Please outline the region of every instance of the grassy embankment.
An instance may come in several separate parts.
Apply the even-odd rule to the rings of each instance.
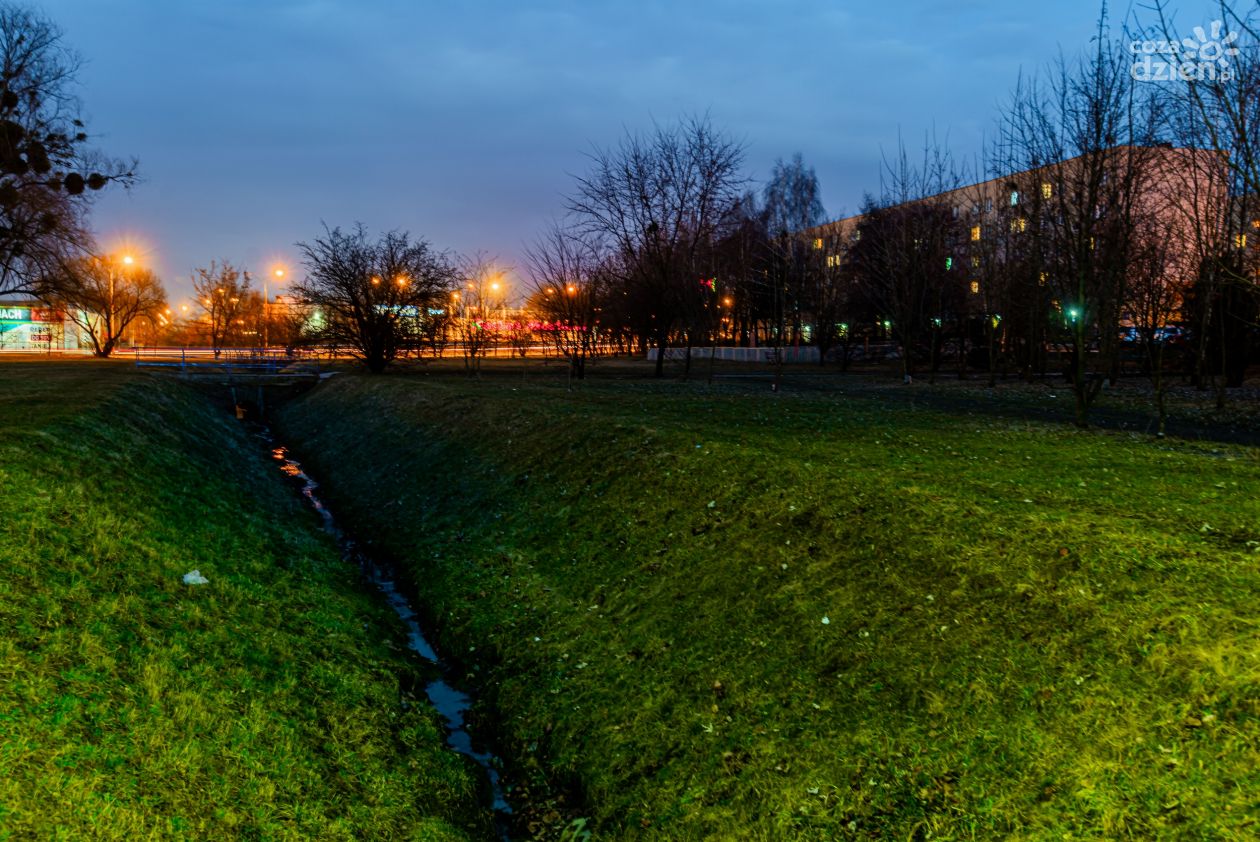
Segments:
[[[395,619],[361,585],[246,431],[191,390],[137,376],[119,364],[0,363],[0,777],[0,839],[365,838],[452,840],[485,837],[489,824],[477,801],[477,777],[445,747],[435,713],[400,698],[400,687],[417,679]],[[205,586],[184,585],[181,576],[197,567],[210,581]]]
[[[852,395],[770,396],[764,387],[595,382],[573,393],[542,382],[345,376],[332,380],[287,409],[284,421],[344,511],[410,565],[447,652],[468,652],[500,710],[517,755],[581,785],[600,838],[698,839],[1253,838],[1260,830],[1260,502],[1256,452],[932,411]]]

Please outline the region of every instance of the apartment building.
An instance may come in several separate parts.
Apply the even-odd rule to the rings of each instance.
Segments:
[[[1088,264],[1104,261],[1110,237],[1125,236],[1124,252],[1131,273],[1154,272],[1163,288],[1180,291],[1191,285],[1205,257],[1231,244],[1244,248],[1260,246],[1260,219],[1248,221],[1246,226],[1225,223],[1231,216],[1227,169],[1222,154],[1199,149],[1121,146],[1100,153],[961,186],[890,208],[930,207],[947,230],[948,253],[938,257],[972,314],[992,313],[1000,298],[1010,299],[1011,288],[998,297],[991,285],[1009,283],[1011,272],[1025,272],[1055,308],[1068,308]],[[867,216],[855,215],[814,228],[807,233],[829,269],[840,270],[867,226]],[[1124,216],[1123,231],[1112,217]],[[1125,312],[1122,321],[1137,314]]]

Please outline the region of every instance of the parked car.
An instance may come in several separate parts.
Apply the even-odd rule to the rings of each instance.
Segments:
[[[1167,325],[1155,329],[1153,338],[1155,343],[1176,346],[1184,345],[1188,340],[1188,333],[1184,328],[1178,325]],[[1144,332],[1139,327],[1126,327],[1121,329],[1121,343],[1141,344],[1145,342]]]

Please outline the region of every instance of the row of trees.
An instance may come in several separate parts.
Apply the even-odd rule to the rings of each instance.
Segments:
[[[1053,353],[1063,360],[1082,425],[1104,383],[1137,348],[1154,379],[1162,416],[1165,362],[1173,322],[1188,328],[1190,374],[1202,388],[1238,385],[1254,352],[1256,321],[1257,160],[1260,75],[1254,18],[1223,2],[1218,8],[1225,26],[1209,44],[1200,33],[1175,33],[1158,3],[1154,25],[1123,40],[1111,38],[1104,13],[1090,52],[1019,81],[999,120],[996,142],[973,167],[956,166],[947,150],[929,142],[921,161],[911,162],[903,147],[886,166],[880,194],[868,197],[854,230],[822,227],[816,180],[800,159],[778,163],[761,197],[744,191],[740,148],[701,119],[625,138],[617,147],[593,152],[590,173],[579,179],[568,203],[569,215],[536,244],[529,254],[533,309],[571,327],[557,336],[580,376],[583,360],[601,346],[659,348],[658,375],[670,345],[802,343],[847,360],[850,342],[864,334],[894,339],[907,377],[923,364],[933,373],[952,355],[961,366],[1045,375]],[[1153,85],[1139,73],[1130,41],[1186,42],[1198,38],[1198,63],[1178,66],[1173,82]]]
[[[689,369],[692,349],[722,343],[777,346],[809,344],[846,362],[855,338],[893,339],[907,379],[923,365],[933,373],[946,363],[1045,374],[1052,348],[1065,357],[1082,424],[1106,376],[1115,377],[1121,357],[1120,326],[1136,330],[1161,397],[1165,326],[1179,318],[1193,326],[1195,382],[1223,386],[1241,381],[1256,320],[1254,249],[1260,230],[1249,234],[1257,193],[1260,68],[1253,19],[1222,2],[1221,18],[1245,36],[1227,58],[1172,85],[1147,84],[1135,72],[1133,53],[1107,35],[1105,15],[1090,53],[1020,81],[1000,118],[996,142],[973,167],[961,167],[934,141],[914,163],[900,146],[856,222],[825,226],[817,179],[800,157],[777,162],[760,194],[748,189],[742,146],[701,116],[625,137],[612,148],[595,149],[567,199],[567,212],[527,252],[530,319],[504,319],[503,279],[483,257],[461,262],[397,231],[372,240],[362,228],[329,230],[301,248],[307,272],[291,289],[299,304],[276,313],[251,287],[249,275],[228,264],[212,264],[193,278],[204,337],[211,345],[260,344],[259,332],[297,341],[298,335],[353,352],[375,372],[406,353],[437,352],[454,337],[472,369],[494,336],[524,347],[533,331],[549,340],[581,378],[588,358],[604,349],[657,352],[656,374],[663,374],[668,350],[679,348]],[[147,270],[95,255],[84,222],[91,191],[133,180],[133,169],[90,152],[69,89],[78,63],[53,25],[29,12],[0,4],[0,292],[35,293],[81,322],[100,355],[108,355],[134,320],[169,315],[159,281]],[[1158,2],[1152,30],[1166,41],[1179,41]]]
[[[691,349],[722,341],[750,345],[813,342],[826,349],[838,336],[831,324],[838,298],[823,269],[822,257],[806,238],[806,231],[824,220],[817,178],[799,157],[777,162],[761,195],[750,191],[742,169],[744,148],[701,117],[655,128],[648,135],[628,134],[616,147],[592,151],[590,172],[579,179],[567,201],[568,213],[527,251],[527,266],[533,289],[528,308],[549,324],[564,326],[552,334],[553,343],[569,358],[576,376],[582,376],[585,360],[600,347],[642,352],[656,348],[656,376],[662,376],[669,348],[682,348],[685,368],[690,369]]]
[[[1192,330],[1192,376],[1201,387],[1239,385],[1254,350],[1256,319],[1255,142],[1260,71],[1253,28],[1223,3],[1221,17],[1249,33],[1223,73],[1221,61],[1185,65],[1181,82],[1153,85],[1136,73],[1133,51],[1108,37],[1104,15],[1092,51],[1077,60],[1062,59],[1045,74],[1020,81],[1001,117],[997,142],[975,169],[990,179],[965,188],[974,179],[935,143],[926,144],[922,162],[911,166],[904,152],[886,168],[885,189],[865,202],[864,215],[852,230],[836,230],[843,284],[851,290],[849,314],[859,322],[888,318],[901,351],[906,377],[924,360],[936,371],[946,341],[965,363],[967,342],[984,351],[991,379],[1002,366],[1012,365],[1025,374],[1045,373],[1049,348],[1063,350],[1081,424],[1106,380],[1115,378],[1122,358],[1122,335],[1143,351],[1144,367],[1153,375],[1162,430],[1165,352],[1171,323],[1184,320]],[[1181,43],[1162,16],[1157,27],[1161,40]]]

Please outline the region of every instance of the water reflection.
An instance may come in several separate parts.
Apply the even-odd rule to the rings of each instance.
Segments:
[[[448,673],[450,667],[441,660],[420,627],[417,614],[407,599],[399,590],[391,570],[367,554],[337,526],[331,513],[317,494],[318,483],[305,473],[300,463],[291,457],[284,446],[272,447],[271,454],[281,471],[295,483],[308,503],[321,517],[324,529],[336,538],[344,558],[357,566],[381,593],[403,622],[407,630],[409,647],[427,661]],[[475,750],[471,736],[465,728],[465,715],[471,704],[470,697],[439,678],[425,687],[426,696],[445,720],[447,735],[446,743],[453,750],[474,760],[483,770],[489,782],[499,839],[508,840],[506,817],[513,812],[506,799],[499,773],[496,768],[497,759],[492,753]]]

